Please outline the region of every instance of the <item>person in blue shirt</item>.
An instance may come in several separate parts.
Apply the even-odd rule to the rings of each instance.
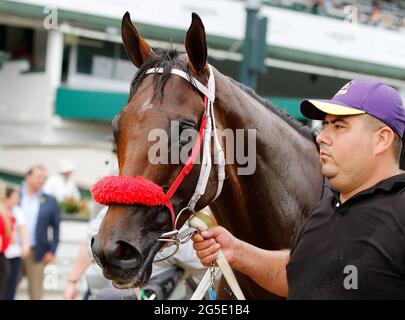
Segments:
[[[22,268],[22,274],[27,276],[29,287],[29,294],[31,299],[38,300],[42,299],[44,272],[45,266],[52,262],[58,245],[59,239],[60,211],[57,201],[54,197],[42,192],[41,190],[46,179],[46,169],[40,165],[35,165],[28,170],[25,176],[24,184],[21,189],[21,199],[20,206],[25,217],[31,245],[31,249],[27,257],[23,259]],[[52,232],[48,233],[49,228]]]

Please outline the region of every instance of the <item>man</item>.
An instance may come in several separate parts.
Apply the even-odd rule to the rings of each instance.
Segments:
[[[29,169],[26,174],[24,184],[21,191],[21,208],[25,216],[28,231],[31,245],[31,250],[28,256],[23,260],[22,271],[27,275],[29,286],[29,294],[31,299],[40,300],[42,297],[44,267],[53,261],[59,240],[60,211],[56,199],[52,196],[46,194],[41,191],[46,178],[46,171],[44,167],[37,165]],[[52,239],[48,239],[48,229],[52,227]]]
[[[315,205],[299,232],[291,250],[277,251],[262,250],[235,238],[222,227],[216,227],[193,237],[194,247],[201,262],[207,266],[216,259],[216,250],[221,247],[231,266],[249,276],[270,292],[292,299],[405,299],[405,174],[399,170],[399,161],[405,124],[405,113],[400,96],[393,88],[371,80],[356,79],[346,84],[330,101],[306,100],[301,103],[301,111],[306,117],[325,121],[323,129],[317,138],[323,174],[329,181],[334,193]]]
[[[75,169],[75,165],[70,159],[64,158],[59,161],[58,166],[58,174],[53,175],[47,179],[42,190],[46,193],[55,197],[59,203],[60,202],[70,199],[80,200],[80,193],[77,187],[72,178],[72,175]]]

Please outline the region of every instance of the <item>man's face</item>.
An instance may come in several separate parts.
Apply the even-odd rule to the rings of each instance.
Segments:
[[[332,186],[337,190],[341,192],[349,191],[350,188],[355,188],[362,184],[365,177],[370,175],[370,171],[372,167],[374,146],[373,145],[373,134],[370,129],[365,127],[364,115],[348,116],[342,116],[326,115],[322,132],[317,136],[317,142],[320,146],[320,159],[322,166],[322,172],[324,176],[328,178]]]
[[[27,185],[28,185],[34,190],[37,192],[41,189],[46,179],[46,173],[44,169],[38,168],[34,168],[31,174],[27,175],[26,179]]]

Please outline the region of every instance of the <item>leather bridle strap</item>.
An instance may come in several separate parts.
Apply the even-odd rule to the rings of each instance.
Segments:
[[[195,78],[183,71],[178,69],[172,69],[170,72],[183,78],[192,85],[204,95],[204,112],[198,136],[191,153],[185,165],[170,187],[166,195],[169,200],[171,199],[185,178],[191,170],[196,160],[197,155],[200,148],[203,156],[200,173],[195,191],[187,206],[190,211],[194,211],[195,206],[199,199],[205,192],[212,166],[211,151],[211,134],[214,133],[214,140],[216,152],[216,157],[218,169],[218,182],[217,191],[215,195],[214,200],[218,197],[221,192],[225,175],[224,171],[225,163],[224,153],[217,135],[215,125],[215,118],[213,106],[215,99],[215,83],[213,71],[209,64],[210,75],[208,81],[208,87],[205,86]],[[146,74],[164,73],[164,68],[151,68],[146,71]]]

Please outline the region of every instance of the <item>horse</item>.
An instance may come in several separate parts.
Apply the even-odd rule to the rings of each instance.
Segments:
[[[323,179],[320,166],[318,149],[313,141],[311,130],[268,101],[261,98],[251,89],[224,75],[208,63],[206,36],[203,23],[197,14],[192,13],[192,21],[185,38],[185,53],[181,54],[174,50],[155,52],[133,25],[128,12],[123,16],[121,33],[124,47],[129,58],[138,70],[132,82],[129,97],[125,106],[112,122],[113,132],[116,143],[120,177],[140,177],[162,188],[165,193],[184,167],[182,163],[152,164],[148,157],[148,151],[153,144],[147,136],[150,131],[158,127],[170,135],[171,120],[177,120],[181,131],[191,128],[199,131],[206,106],[205,95],[193,85],[193,80],[207,86],[210,76],[215,77],[215,101],[213,105],[217,130],[229,130],[234,133],[242,129],[246,133],[248,129],[256,129],[256,167],[252,174],[238,174],[239,164],[226,162],[222,193],[216,198],[219,182],[218,165],[213,164],[204,193],[195,206],[196,211],[209,205],[218,223],[238,238],[263,249],[274,250],[290,248],[297,230],[316,202],[320,200],[323,192]],[[111,203],[97,235],[92,240],[92,250],[96,261],[102,268],[105,277],[112,280],[115,286],[121,288],[143,286],[150,277],[154,257],[163,245],[159,240],[162,234],[171,230],[180,210],[186,207],[195,190],[202,164],[196,163],[181,183],[168,204],[158,202],[147,205],[140,203]],[[247,299],[267,299],[276,297],[246,276],[236,271],[238,282]],[[223,299],[227,297],[222,280],[218,290],[218,298]],[[182,147],[182,140],[170,146],[169,150]],[[176,75],[172,70],[179,70],[188,77]],[[187,214],[179,220],[179,225],[183,225],[187,218]],[[208,150],[214,158],[214,147]],[[123,187],[121,193],[131,192]]]

